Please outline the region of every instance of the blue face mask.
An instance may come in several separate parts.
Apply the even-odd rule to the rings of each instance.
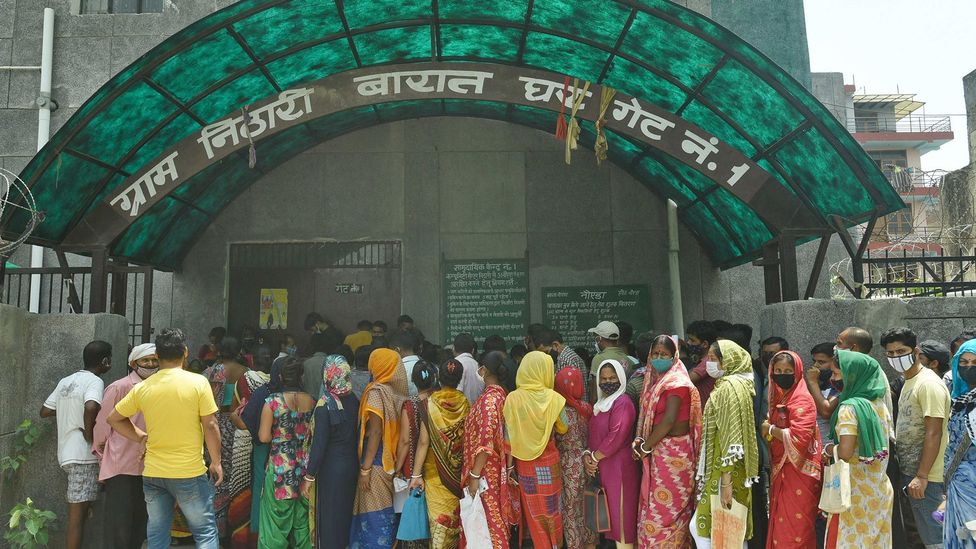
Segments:
[[[651,362],[652,367],[659,373],[663,373],[667,371],[672,367],[673,363],[673,359],[652,359]]]

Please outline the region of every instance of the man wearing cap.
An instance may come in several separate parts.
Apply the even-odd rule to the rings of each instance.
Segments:
[[[952,381],[951,368],[951,358],[950,349],[941,342],[933,340],[927,340],[919,343],[919,355],[918,360],[923,366],[932,370],[937,373],[951,390]]]
[[[617,325],[610,321],[600,321],[597,326],[588,330],[588,332],[594,334],[596,338],[595,344],[597,353],[591,361],[590,374],[592,380],[590,384],[591,396],[591,402],[595,402],[596,392],[596,387],[598,383],[600,365],[606,360],[616,360],[623,366],[629,379],[633,369],[625,349],[618,346],[620,339],[620,332]],[[625,384],[626,380],[620,380]]]
[[[129,440],[113,430],[106,420],[119,400],[145,379],[157,372],[159,364],[154,344],[147,343],[134,347],[128,358],[129,374],[105,388],[100,410],[94,427],[92,451],[100,459],[99,482],[105,484],[107,548],[126,549],[141,546],[146,537],[147,514],[144,499],[142,481],[144,448],[142,444]],[[133,423],[145,431],[145,421],[141,413],[132,418]]]

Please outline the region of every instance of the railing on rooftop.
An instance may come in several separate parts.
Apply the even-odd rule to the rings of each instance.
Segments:
[[[848,130],[853,133],[920,133],[951,132],[951,120],[949,116],[939,115],[907,115],[897,120],[892,113],[880,113],[876,116],[857,116],[847,121]]]

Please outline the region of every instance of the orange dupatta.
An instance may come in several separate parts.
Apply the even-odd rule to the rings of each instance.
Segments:
[[[381,348],[373,351],[369,358],[368,367],[373,379],[363,391],[359,413],[361,428],[359,444],[359,454],[362,455],[369,414],[374,414],[383,421],[382,450],[382,462],[384,471],[390,474],[394,474],[395,454],[399,438],[399,416],[402,405],[407,396],[408,391],[405,372],[399,354],[390,349]],[[378,398],[378,402],[371,403],[369,399],[374,398],[374,393]]]

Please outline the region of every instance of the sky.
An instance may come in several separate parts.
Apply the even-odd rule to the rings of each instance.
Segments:
[[[976,68],[976,0],[804,0],[812,72],[843,72],[846,84],[855,84],[859,93],[917,93],[916,99],[926,103],[924,108],[927,115],[952,114],[951,120],[955,140],[922,157],[922,170],[953,170],[967,165],[969,160],[962,78]]]

